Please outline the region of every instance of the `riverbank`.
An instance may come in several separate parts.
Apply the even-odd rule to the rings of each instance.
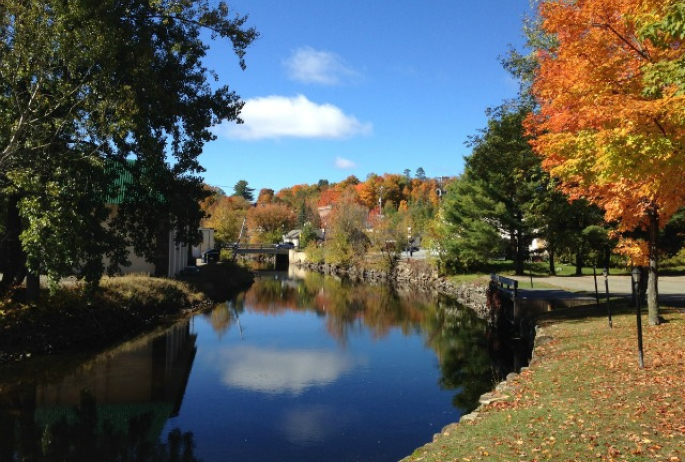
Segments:
[[[623,310],[613,316],[613,329],[609,328],[605,313],[570,309],[539,317],[534,356],[529,367],[496,388],[494,392],[483,397],[479,408],[456,424],[445,427],[430,444],[418,449],[403,461],[469,461],[492,460],[500,461],[541,460],[578,461],[631,461],[656,460],[678,462],[685,460],[685,392],[682,386],[685,370],[685,312],[675,309],[665,309],[663,315],[667,322],[658,327],[644,327],[645,369],[638,368],[635,313],[631,310]],[[643,327],[647,324],[643,315]]]
[[[252,274],[243,268],[228,262],[198,267],[196,272],[185,275],[178,279],[156,278],[138,275],[104,278],[98,291],[89,300],[79,284],[64,285],[54,295],[44,291],[39,302],[31,305],[22,302],[22,290],[18,289],[0,302],[0,364],[17,361],[36,355],[44,355],[61,351],[96,349],[135,336],[159,326],[170,324],[190,314],[210,307],[217,301],[225,300],[233,294],[245,289],[252,283]]]

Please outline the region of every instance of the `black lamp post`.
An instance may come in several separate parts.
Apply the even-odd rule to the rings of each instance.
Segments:
[[[602,272],[604,277],[605,283],[606,299],[606,303],[607,311],[608,315],[609,327],[612,328],[612,318],[610,306],[609,301],[609,295],[608,274],[608,268],[604,267]]]
[[[638,352],[639,366],[641,369],[644,368],[643,352],[642,335],[641,314],[641,309],[640,302],[641,304],[640,289],[640,271],[637,267],[632,270],[632,279],[634,286],[634,292],[636,295],[636,302],[637,324],[638,348]]]
[[[597,277],[596,268],[596,264],[597,263],[593,264],[593,274],[595,291],[596,305],[597,309],[599,309],[599,297],[598,292]]]

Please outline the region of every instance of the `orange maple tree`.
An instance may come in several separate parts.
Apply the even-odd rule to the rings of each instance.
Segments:
[[[644,24],[660,20],[677,4],[677,0],[548,0],[539,5],[540,24],[543,32],[554,38],[551,49],[538,50],[538,65],[532,89],[540,110],[530,116],[527,123],[533,149],[543,157],[543,167],[561,181],[561,187],[573,198],[584,197],[605,209],[607,221],[617,223],[618,232],[648,230],[650,238],[646,244],[624,239],[623,249],[637,266],[649,262],[649,322],[658,324],[656,235],[659,226],[664,225],[677,209],[685,205],[685,97],[675,85],[665,82],[661,85],[645,78],[645,72],[655,63],[682,61],[685,48],[677,37],[665,46],[640,37],[639,31]]]
[[[251,232],[251,241],[255,243],[271,243],[278,242],[283,234],[290,231],[296,223],[296,213],[290,207],[285,204],[279,203],[269,203],[250,208],[247,213],[247,225]]]

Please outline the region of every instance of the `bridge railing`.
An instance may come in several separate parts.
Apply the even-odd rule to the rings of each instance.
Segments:
[[[237,249],[256,250],[271,249],[275,249],[276,247],[272,244],[239,244],[235,245],[232,245],[227,248],[232,249]]]
[[[492,273],[491,276],[491,281],[497,285],[499,289],[505,290],[512,295],[515,300],[518,296],[518,281],[514,279],[509,278]]]
[[[514,326],[520,326],[521,312],[518,289],[518,281],[514,279],[509,278],[492,273],[491,276],[491,288],[496,289],[499,293],[504,295],[511,300],[511,311],[508,309],[503,309],[503,304],[499,308],[504,318],[509,320]]]

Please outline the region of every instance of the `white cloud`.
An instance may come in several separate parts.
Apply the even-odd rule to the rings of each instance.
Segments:
[[[336,157],[335,162],[335,164],[336,168],[341,169],[351,169],[356,167],[355,163],[347,159],[339,157]]]
[[[332,52],[316,50],[310,47],[304,47],[296,50],[293,53],[284,63],[285,66],[291,79],[302,83],[311,83],[330,86],[342,84],[346,81],[354,80],[359,76],[358,72],[348,66],[346,62],[338,55]]]
[[[353,116],[347,115],[339,108],[330,104],[320,104],[312,102],[302,95],[294,97],[274,96],[255,98],[247,100],[241,114],[244,123],[239,125],[233,123],[223,125],[218,129],[218,133],[232,139],[251,140],[289,138],[343,138],[361,134],[369,134],[372,130],[372,123],[363,123]]]
[[[280,394],[289,393],[293,395],[298,395],[309,388],[326,385],[336,381],[339,377],[354,368],[355,362],[351,357],[332,352],[312,350],[293,350],[287,351],[246,347],[227,349],[220,353],[220,360],[216,362],[222,372],[222,382],[229,386],[269,394]]]

